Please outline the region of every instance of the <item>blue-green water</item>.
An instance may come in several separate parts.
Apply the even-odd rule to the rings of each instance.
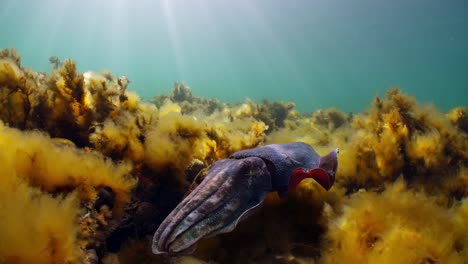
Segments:
[[[130,88],[146,99],[160,93],[169,92],[175,80],[185,82],[197,96],[216,97],[224,101],[242,101],[246,98],[294,101],[300,110],[306,111],[334,106],[345,111],[359,111],[367,107],[374,96],[381,95],[390,87],[398,86],[421,102],[433,102],[437,107],[446,110],[455,106],[468,104],[468,0],[404,0],[388,1],[356,0],[352,1],[324,0],[138,0],[1,0],[0,5],[0,48],[16,47],[22,56],[22,64],[38,71],[50,71],[49,56],[55,55],[62,59],[69,58],[76,60],[80,71],[108,69],[117,75],[125,75],[132,81]]]

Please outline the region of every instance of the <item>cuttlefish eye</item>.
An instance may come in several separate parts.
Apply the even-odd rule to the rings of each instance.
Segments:
[[[339,149],[337,148],[325,156],[320,159],[320,162],[319,167],[325,171],[326,171],[329,177],[330,177],[330,182],[332,186],[335,180],[335,176],[338,166],[338,161],[337,154],[339,153]]]

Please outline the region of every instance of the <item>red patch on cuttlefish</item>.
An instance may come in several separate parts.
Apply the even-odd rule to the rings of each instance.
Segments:
[[[292,174],[289,182],[288,191],[293,191],[301,181],[307,178],[311,178],[318,182],[321,186],[327,190],[331,189],[331,184],[329,175],[326,172],[326,171],[320,168],[313,169],[306,171],[305,172],[302,168],[298,168],[294,170]]]

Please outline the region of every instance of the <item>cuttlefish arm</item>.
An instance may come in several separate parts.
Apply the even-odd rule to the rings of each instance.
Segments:
[[[327,190],[333,185],[337,164],[337,149],[326,156],[320,157],[308,144],[297,142],[294,143],[269,145],[262,147],[240,151],[235,153],[228,159],[217,161],[210,167],[206,176],[203,180],[165,219],[154,234],[152,248],[153,254],[169,254],[173,255],[188,253],[194,250],[197,241],[202,238],[232,231],[237,225],[239,221],[250,215],[254,209],[261,205],[268,192],[277,191],[281,196],[292,190],[305,178],[313,178]]]

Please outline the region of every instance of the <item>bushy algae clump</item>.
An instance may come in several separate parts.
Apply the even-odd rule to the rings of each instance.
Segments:
[[[321,263],[337,263],[345,259],[347,263],[463,263],[468,259],[466,239],[466,232],[468,225],[463,211],[468,199],[464,199],[461,204],[449,209],[439,205],[436,197],[431,197],[424,193],[412,191],[405,187],[403,181],[400,180],[390,186],[382,193],[371,192],[363,190],[352,195],[347,201],[342,215],[330,222],[327,237],[330,243],[324,253]]]
[[[185,176],[188,170],[192,175],[216,160],[224,157],[237,150],[256,146],[264,140],[267,125],[250,117],[234,119],[221,117],[220,110],[206,118],[204,114],[184,115],[180,106],[167,99],[159,110],[155,105],[141,102],[136,94],[127,90],[128,79],[124,77],[114,78],[108,71],[101,74],[90,72],[78,73],[74,62],[70,60],[58,63],[58,59],[54,59],[55,70],[51,73],[37,73],[21,66],[18,53],[12,49],[0,51],[0,118],[3,122],[1,136],[9,156],[5,156],[1,162],[7,177],[21,181],[23,185],[46,197],[58,206],[65,200],[71,213],[65,223],[70,232],[63,234],[70,242],[65,243],[65,238],[49,245],[48,241],[55,238],[47,233],[36,241],[52,252],[58,251],[55,245],[72,245],[70,250],[63,250],[53,260],[59,263],[73,263],[92,262],[113,250],[119,250],[120,244],[130,238],[141,239],[154,232],[164,214],[187,189],[190,183]],[[14,259],[19,263],[28,263],[27,254],[21,254],[22,247],[16,247],[16,251],[0,254],[0,261]],[[9,219],[16,219],[19,224],[33,228],[36,224],[18,214],[11,214]],[[5,243],[0,243],[0,253],[9,251]],[[19,242],[27,240],[29,236],[19,236]],[[3,207],[7,199],[0,201]],[[51,220],[55,214],[50,214]]]
[[[297,119],[284,129],[272,133],[266,142],[302,140],[318,146],[338,146],[340,150],[339,170],[334,191],[322,200],[332,206],[325,208],[323,217],[328,220],[324,225],[327,230],[322,245],[322,257],[319,262],[332,263],[345,259],[352,263],[384,263],[388,262],[409,263],[441,262],[446,263],[462,263],[466,259],[466,250],[468,246],[464,237],[467,222],[453,221],[461,218],[467,194],[466,169],[468,165],[467,133],[458,125],[463,116],[458,109],[455,118],[452,110],[449,115],[450,119],[429,105],[421,105],[397,89],[388,90],[386,99],[376,98],[368,110],[340,123],[339,127],[321,122],[317,123],[312,117]],[[439,219],[436,221],[427,221],[428,218]],[[392,252],[399,252],[395,256]]]
[[[42,133],[31,131],[22,131],[0,125],[0,144],[2,148],[0,163],[2,168],[0,205],[1,209],[0,262],[11,263],[79,263],[89,257],[85,250],[91,245],[100,243],[99,234],[122,218],[124,205],[130,201],[131,191],[137,182],[130,175],[131,166],[127,163],[115,164],[98,153],[81,150],[53,139]],[[109,188],[113,196],[112,200],[104,201],[101,192],[102,188]]]
[[[398,89],[390,89],[385,98],[377,97],[365,112],[350,114],[335,109],[318,110],[309,114],[298,113],[292,103],[263,101],[259,103],[249,100],[236,104],[221,103],[216,99],[197,98],[186,85],[176,83],[170,94],[157,96],[152,103],[142,102],[136,94],[128,89],[129,80],[125,76],[115,77],[110,73],[77,72],[75,62],[51,58],[54,68],[51,73],[39,73],[22,67],[18,53],[13,48],[0,51],[0,144],[3,150],[0,156],[2,171],[0,178],[0,263],[164,263],[164,259],[151,254],[151,237],[161,222],[183,197],[199,171],[239,150],[267,144],[300,141],[310,144],[321,154],[337,147],[341,150],[335,186],[327,193],[311,180],[305,180],[284,201],[268,194],[264,207],[251,218],[240,224],[235,232],[202,240],[193,256],[174,260],[180,263],[203,262],[234,263],[334,263],[345,260],[351,263],[462,263],[468,259],[467,221],[468,213],[468,193],[467,106],[460,106],[444,114],[431,105],[422,105]]]

